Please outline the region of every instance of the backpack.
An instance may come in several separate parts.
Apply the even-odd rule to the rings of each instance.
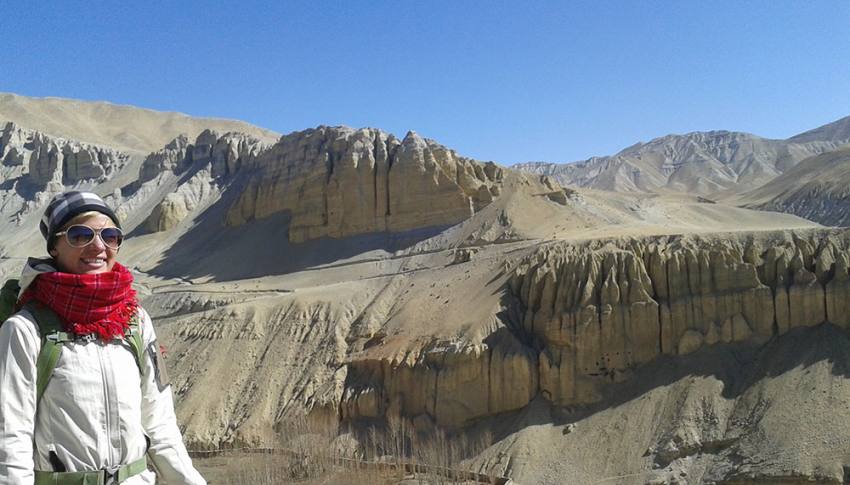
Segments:
[[[64,331],[61,319],[48,307],[32,300],[24,306],[35,318],[41,338],[42,344],[36,363],[37,376],[36,381],[36,403],[39,403],[61,354],[64,343],[76,341],[77,337],[72,333]],[[14,314],[20,288],[18,279],[8,279],[0,290],[0,325]],[[130,320],[130,326],[124,337],[134,356],[139,370],[143,371],[144,347],[137,316]]]

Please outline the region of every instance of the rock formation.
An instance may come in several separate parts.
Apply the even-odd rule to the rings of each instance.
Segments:
[[[321,127],[285,136],[270,150],[252,160],[250,180],[243,194],[227,213],[227,224],[234,226],[277,213],[291,214],[290,241],[297,242],[324,237],[337,238],[370,232],[397,231],[433,226],[445,226],[460,222],[489,203],[497,192],[502,169],[491,163],[481,163],[457,156],[455,152],[411,132],[401,141],[379,130]]]
[[[477,419],[525,407],[537,394],[560,407],[601,401],[608,385],[628,380],[634,371],[663,355],[682,356],[709,346],[739,342],[757,346],[794,328],[828,322],[847,329],[850,294],[850,239],[846,232],[799,236],[793,233],[761,237],[696,238],[672,237],[622,240],[616,243],[593,241],[578,247],[561,243],[547,245],[516,267],[504,288],[517,303],[515,320],[504,307],[484,343],[457,347],[449,343],[435,343],[401,360],[352,357],[340,408],[340,419],[379,417],[394,411],[413,418],[425,414],[441,426],[458,427]]]
[[[28,182],[42,189],[50,184],[55,186],[70,185],[86,181],[103,181],[129,162],[130,155],[125,153],[109,148],[49,136],[39,132],[19,127],[14,123],[8,122],[0,134],[0,160],[5,167],[23,167],[19,175],[26,175]]]
[[[651,240],[631,240],[615,245],[598,242],[579,248],[558,245],[545,249],[517,269],[509,285],[525,310],[521,328],[536,339],[539,347],[540,392],[548,399],[560,405],[595,402],[606,383],[622,381],[636,368],[663,354],[683,355],[717,343],[748,342],[758,345],[795,327],[831,323],[847,328],[848,320],[844,302],[848,301],[848,242],[846,233],[806,239],[793,234],[769,240],[733,238],[720,240],[667,237]]]
[[[141,166],[137,184],[142,185],[159,177],[174,178],[186,174],[188,178],[179,182],[177,188],[166,195],[154,208],[143,224],[149,231],[156,232],[166,231],[174,227],[216,194],[210,185],[217,181],[221,182],[237,172],[242,166],[254,163],[254,159],[269,147],[258,139],[241,133],[228,133],[221,135],[211,130],[204,130],[191,145],[185,135],[178,136],[162,149],[147,156]]]

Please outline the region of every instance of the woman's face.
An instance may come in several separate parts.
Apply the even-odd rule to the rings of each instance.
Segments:
[[[54,258],[59,270],[67,273],[80,274],[97,274],[111,271],[115,263],[118,250],[107,247],[98,234],[88,245],[81,247],[71,246],[68,242],[67,237],[63,235],[57,238],[51,254]],[[87,226],[97,231],[106,227],[115,227],[114,223],[108,216],[101,214],[95,214],[83,219],[75,221],[73,225],[82,225]]]

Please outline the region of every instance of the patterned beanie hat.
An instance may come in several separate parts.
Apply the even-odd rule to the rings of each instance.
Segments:
[[[40,229],[43,236],[47,239],[48,251],[52,250],[53,234],[58,231],[69,221],[74,217],[82,213],[92,211],[99,212],[109,217],[116,226],[120,228],[120,222],[115,214],[98,195],[90,192],[70,191],[56,195],[48,205],[40,223]]]

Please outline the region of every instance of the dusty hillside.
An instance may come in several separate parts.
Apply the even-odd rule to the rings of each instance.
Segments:
[[[724,131],[696,132],[683,135],[669,135],[631,146],[612,156],[598,157],[570,164],[536,163],[518,164],[513,168],[552,176],[562,185],[572,187],[588,187],[613,191],[636,191],[653,192],[674,191],[714,197],[718,194],[734,194],[757,188],[783,173],[804,159],[835,149],[850,140],[850,116],[785,140],[765,139],[752,134]]]
[[[106,102],[94,102],[52,97],[42,98],[27,97],[9,93],[0,93],[0,127],[10,120],[24,127],[56,137],[62,137],[92,144],[109,146],[118,150],[145,153],[159,149],[182,132],[193,139],[206,128],[224,132],[233,131],[246,133],[269,142],[275,141],[279,135],[271,131],[260,128],[241,121],[207,118],[191,117],[180,113],[162,112]]]
[[[310,422],[365,430],[402,417],[421,433],[445,430],[495,438],[488,450],[467,458],[467,464],[526,483],[737,483],[806,480],[839,483],[850,460],[846,427],[828,425],[846,421],[848,353],[844,352],[850,308],[850,232],[824,227],[793,215],[736,208],[693,195],[622,193],[560,187],[554,179],[466,158],[413,132],[400,140],[379,130],[326,126],[294,133],[273,142],[250,134],[204,130],[195,137],[177,136],[141,158],[115,147],[78,141],[67,134],[47,135],[20,124],[7,128],[2,139],[0,274],[15,274],[26,256],[44,251],[37,221],[50,194],[70,186],[94,189],[116,207],[131,235],[119,256],[135,273],[138,290],[166,346],[180,421],[191,449],[275,445],[293,432],[288,424],[307,415]]]
[[[727,200],[726,202],[762,210],[779,211],[797,215],[830,226],[850,226],[850,148],[845,147],[840,149],[807,159],[770,182],[755,190]]]

